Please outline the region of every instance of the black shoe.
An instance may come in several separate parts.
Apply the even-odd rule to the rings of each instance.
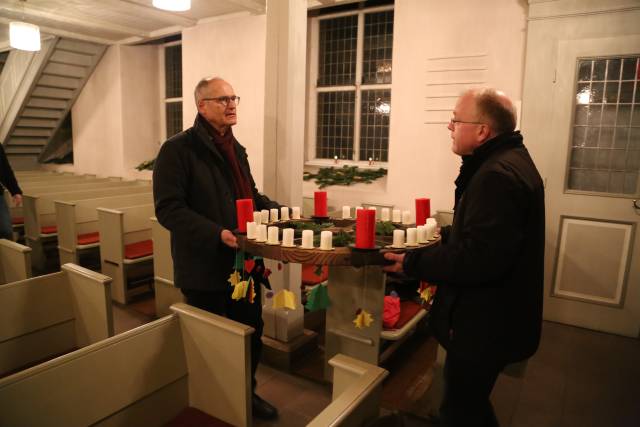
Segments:
[[[276,419],[278,416],[278,412],[276,408],[260,397],[254,393],[252,396],[252,408],[253,416],[261,419],[268,420]]]

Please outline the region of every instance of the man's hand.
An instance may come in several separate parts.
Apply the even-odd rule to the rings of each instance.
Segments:
[[[384,254],[385,259],[392,261],[395,261],[393,265],[384,266],[382,271],[393,273],[403,273],[403,263],[405,255],[404,253],[400,254],[397,254],[389,252]]]
[[[14,204],[17,207],[22,206],[22,195],[20,194],[16,194],[12,196],[12,197]]]
[[[236,237],[232,232],[226,229],[225,229],[221,232],[220,237],[221,239],[224,244],[231,248],[236,249],[238,248],[238,245]]]

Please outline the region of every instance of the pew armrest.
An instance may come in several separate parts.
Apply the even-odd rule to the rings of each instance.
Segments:
[[[26,246],[4,239],[0,239],[0,284],[8,283],[26,279],[31,277],[31,253],[32,249]]]

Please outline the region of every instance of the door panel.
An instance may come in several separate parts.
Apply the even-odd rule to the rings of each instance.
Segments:
[[[640,36],[624,36],[612,38],[564,40],[558,42],[556,78],[552,95],[551,145],[547,186],[547,237],[545,287],[545,319],[638,338],[640,330],[640,240],[636,231],[640,215],[632,201],[640,195],[639,168],[635,157],[640,154],[640,97],[638,56],[640,52]]]

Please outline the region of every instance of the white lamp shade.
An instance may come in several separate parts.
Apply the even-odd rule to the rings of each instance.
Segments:
[[[177,12],[190,10],[191,6],[191,0],[153,0],[153,6],[160,9]]]
[[[22,22],[10,22],[10,46],[16,49],[28,51],[39,51],[41,47],[40,35],[40,31],[38,26]]]

